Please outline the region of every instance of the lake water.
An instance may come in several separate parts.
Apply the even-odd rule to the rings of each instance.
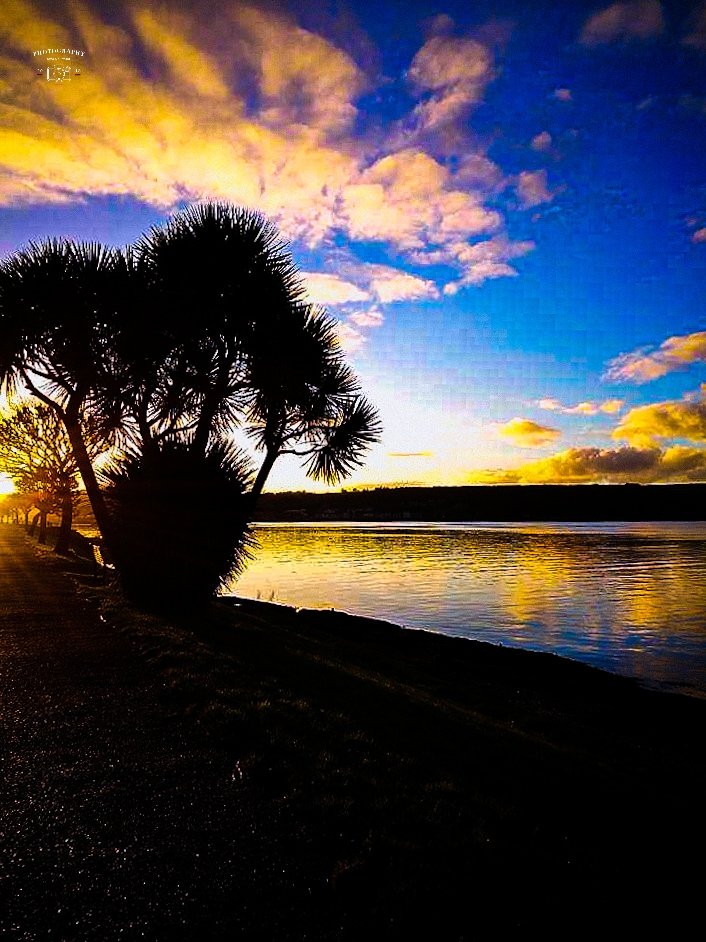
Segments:
[[[260,547],[245,573],[228,593],[312,608],[332,608],[388,620],[413,628],[423,628],[498,644],[552,652],[665,688],[706,697],[706,523],[504,524],[259,524],[255,529]]]

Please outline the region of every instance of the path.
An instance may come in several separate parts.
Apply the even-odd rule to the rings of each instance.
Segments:
[[[0,937],[22,940],[46,939],[77,940],[219,938],[222,920],[234,932],[247,910],[247,881],[238,875],[253,870],[247,855],[256,848],[249,824],[245,843],[234,782],[225,755],[208,748],[190,726],[170,720],[156,695],[148,667],[133,653],[129,641],[102,622],[94,605],[79,595],[75,584],[49,554],[40,559],[20,527],[0,525],[0,840],[0,885],[10,915],[0,917]]]

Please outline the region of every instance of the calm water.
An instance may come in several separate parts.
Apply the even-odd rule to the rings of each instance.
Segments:
[[[706,696],[706,523],[547,524],[261,524],[255,529],[261,548],[243,576],[232,586],[231,593],[304,607],[333,608],[386,619],[408,626],[536,650],[550,651],[670,689]]]

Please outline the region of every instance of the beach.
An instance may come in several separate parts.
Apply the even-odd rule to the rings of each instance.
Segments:
[[[642,689],[636,683],[563,659],[401,628],[376,620],[239,599],[221,599],[202,614],[159,618],[131,608],[111,584],[78,559],[61,559],[33,545],[19,526],[0,527],[5,764],[1,819],[8,860],[3,879],[11,901],[10,938],[293,939],[427,938],[455,940],[523,935],[529,929],[573,935],[580,929],[667,927],[677,933],[699,909],[687,886],[700,877],[692,856],[703,848],[706,766],[702,749],[706,701]]]

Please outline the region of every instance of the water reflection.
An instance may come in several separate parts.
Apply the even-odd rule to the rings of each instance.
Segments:
[[[233,588],[235,593],[307,607],[331,607],[488,641],[554,652],[648,681],[706,692],[706,526],[702,524],[497,525],[387,526],[345,524],[336,526],[271,525],[257,527],[260,548],[256,560]]]

